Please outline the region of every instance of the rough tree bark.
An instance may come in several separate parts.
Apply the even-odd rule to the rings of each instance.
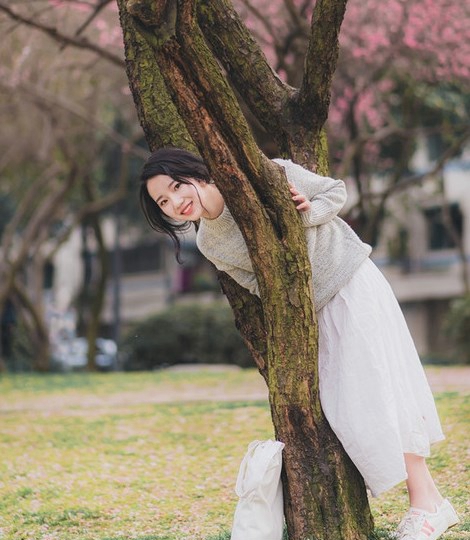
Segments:
[[[233,86],[263,126],[275,135],[280,153],[311,169],[326,172],[327,165],[325,142],[322,128],[327,116],[331,78],[336,64],[338,35],[347,0],[317,0],[302,85],[298,90],[284,84],[271,69],[261,51],[227,0],[118,0],[125,45],[127,72],[139,117],[151,148],[172,144],[198,151],[204,159],[246,241],[260,287],[261,301],[223,275],[221,281],[235,314],[238,325],[268,386],[272,416],[277,438],[285,443],[283,478],[286,516],[290,540],[365,540],[372,531],[373,524],[362,479],[335,437],[322,413],[319,399],[317,369],[317,328],[311,290],[311,276],[300,218],[290,201],[284,172],[260,152],[234,94]]]

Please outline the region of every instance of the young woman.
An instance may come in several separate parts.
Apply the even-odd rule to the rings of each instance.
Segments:
[[[399,525],[396,537],[401,540],[434,540],[459,521],[451,503],[442,497],[435,485],[425,462],[430,453],[430,444],[444,438],[431,392],[413,342],[398,304],[386,280],[369,258],[371,250],[338,215],[346,200],[346,191],[343,181],[319,176],[287,160],[273,160],[285,169],[293,201],[303,220],[313,279],[314,299],[319,328],[319,379],[321,404],[329,423],[360,472],[374,497],[406,479],[411,507]],[[140,199],[145,217],[153,228],[171,236],[179,253],[178,233],[193,223],[198,225],[197,244],[203,255],[253,294],[260,294],[245,242],[218,189],[211,181],[206,167],[200,158],[182,149],[166,148],[154,152],[145,165],[141,176]]]

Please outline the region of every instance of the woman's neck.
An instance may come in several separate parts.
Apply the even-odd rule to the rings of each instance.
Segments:
[[[206,209],[207,213],[204,217],[207,219],[212,220],[218,218],[222,214],[225,205],[224,200],[220,192],[217,187],[213,184],[208,184],[206,187],[207,191],[206,204]]]

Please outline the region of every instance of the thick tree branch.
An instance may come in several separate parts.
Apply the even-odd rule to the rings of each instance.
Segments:
[[[257,367],[264,378],[267,382],[268,376],[267,346],[267,337],[265,325],[263,323],[264,318],[262,305],[258,297],[248,293],[248,291],[239,285],[229,276],[223,272],[219,272],[218,275],[222,290],[228,299],[235,316],[236,325],[256,363]]]
[[[4,12],[13,20],[36,29],[44,33],[56,41],[63,45],[70,45],[81,49],[88,50],[97,54],[102,58],[121,68],[124,66],[124,60],[120,57],[101,47],[91,42],[86,37],[75,37],[62,33],[55,27],[40,22],[36,19],[26,17],[17,13],[8,6],[6,2],[0,0],[0,12]]]
[[[209,42],[213,52],[225,68],[230,79],[237,90],[242,93],[245,101],[258,120],[267,130],[271,130],[275,133],[283,129],[282,114],[286,101],[293,96],[294,89],[282,82],[269,65],[265,56],[230,3],[225,0],[204,0],[199,2],[198,19],[205,36]]]
[[[196,19],[194,0],[181,0],[179,4],[178,15],[176,23],[176,36],[181,47],[182,59],[185,67],[184,74],[187,84],[192,86],[194,90],[201,98],[205,96],[205,102],[209,113],[214,122],[225,127],[224,137],[227,141],[230,149],[237,157],[240,164],[247,161],[254,162],[259,161],[260,154],[253,137],[251,131],[234,94],[212,53],[209,49]],[[218,131],[222,131],[220,126]]]
[[[126,58],[126,69],[138,116],[151,150],[164,146],[179,146],[193,151],[197,150],[195,145],[169,94],[153,51],[149,45],[148,40],[151,33],[139,18],[152,16],[155,25],[163,13],[150,11],[150,15],[146,14],[147,5],[142,6],[138,0],[130,1],[118,0],[121,25],[123,30]]]
[[[315,6],[312,18],[310,39],[306,59],[304,74],[298,101],[299,111],[304,116],[303,120],[298,117],[298,121],[319,131],[326,120],[330,101],[330,90],[333,74],[336,68],[338,56],[338,38],[346,7],[347,0],[318,0]]]

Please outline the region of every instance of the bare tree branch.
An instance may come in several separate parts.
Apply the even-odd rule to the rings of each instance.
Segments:
[[[441,171],[447,162],[461,150],[463,146],[470,138],[470,129],[467,129],[459,138],[455,140],[453,144],[441,155],[432,168],[422,173],[415,174],[399,181],[382,192],[377,194],[369,193],[364,195],[364,197],[374,198],[378,197],[382,198],[386,198],[393,194],[395,194],[421,182],[427,178],[435,175]]]
[[[310,35],[309,34],[309,26],[305,18],[292,0],[283,0],[286,7],[287,11],[291,17],[293,22],[297,28],[302,29],[306,36]]]
[[[76,29],[75,35],[78,36],[84,31],[106,6],[110,4],[114,0],[98,0],[98,1],[92,12],[77,30]]]
[[[282,82],[269,65],[265,56],[230,3],[223,0],[206,0],[201,2],[198,17],[198,21],[215,54],[225,68],[232,82],[239,92],[243,93],[246,103],[265,128],[274,132],[280,132],[283,128],[282,122],[279,121],[284,104],[294,95],[294,89]]]
[[[13,20],[36,29],[46,34],[63,45],[70,45],[79,48],[91,51],[108,61],[122,69],[125,64],[123,58],[114,54],[107,50],[91,42],[86,37],[74,37],[60,32],[57,28],[40,22],[36,19],[29,18],[19,14],[12,10],[4,1],[0,1],[0,12],[4,12]]]
[[[353,156],[364,148],[367,144],[374,143],[380,143],[392,137],[405,137],[408,135],[414,136],[419,135],[431,135],[445,132],[447,128],[441,125],[437,126],[409,128],[405,128],[395,124],[382,127],[374,132],[358,136],[356,139],[350,141],[343,153],[340,166],[338,170],[338,177],[343,178],[347,176]],[[467,125],[454,125],[455,130],[459,131]]]
[[[33,214],[23,232],[21,240],[21,247],[15,255],[15,260],[11,262],[11,266],[10,270],[16,273],[17,269],[23,264],[25,259],[30,253],[32,247],[33,251],[38,249],[39,245],[33,246],[35,238],[41,232],[42,228],[48,225],[55,217],[60,208],[61,203],[73,187],[77,178],[78,170],[73,166],[66,179],[54,193],[45,197]]]
[[[120,171],[117,188],[112,192],[100,198],[88,203],[81,207],[75,215],[73,219],[67,226],[58,236],[54,238],[54,244],[44,255],[45,260],[50,260],[57,252],[60,247],[69,237],[76,226],[82,222],[85,218],[98,213],[110,207],[117,202],[123,199],[127,192],[126,187],[128,176],[128,153],[124,151],[121,158],[121,165],[119,168]]]
[[[37,101],[42,107],[47,106],[54,108],[58,107],[79,118],[105,135],[121,147],[126,147],[131,154],[144,159],[148,158],[148,152],[144,149],[132,143],[125,137],[106,124],[95,117],[90,116],[85,110],[76,104],[48,91],[37,85],[30,84],[27,82],[19,82],[14,86],[7,84],[4,80],[0,80],[0,86],[11,91],[21,90]]]
[[[241,2],[247,9],[261,24],[272,38],[275,45],[280,45],[280,42],[277,41],[277,37],[274,28],[271,23],[270,18],[262,14],[250,0],[241,0]]]
[[[31,298],[26,288],[16,279],[14,279],[11,288],[25,311],[31,319],[30,323],[34,338],[32,341],[36,349],[33,360],[33,369],[40,371],[47,371],[49,367],[49,348],[48,329],[43,316],[41,309]]]
[[[56,176],[61,168],[57,164],[53,164],[44,171],[30,187],[22,198],[11,220],[6,226],[2,238],[2,250],[4,259],[7,260],[13,239],[14,234],[27,213],[30,211],[33,204],[37,203],[38,195],[45,193],[47,186]]]

